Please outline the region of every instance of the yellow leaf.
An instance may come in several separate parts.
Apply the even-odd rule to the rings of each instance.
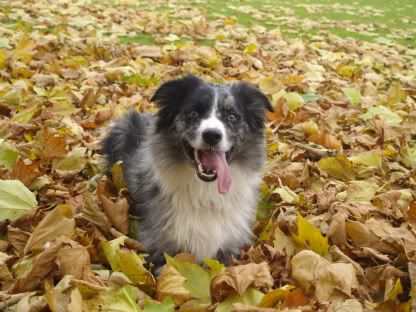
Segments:
[[[6,61],[8,57],[8,53],[4,50],[0,50],[0,69],[3,69],[5,67]]]
[[[226,18],[224,21],[224,24],[227,25],[234,25],[238,22],[234,19],[230,18]]]
[[[244,53],[248,54],[252,54],[253,53],[257,50],[257,46],[254,44],[250,44],[245,48]]]
[[[398,296],[403,293],[403,288],[401,284],[400,278],[398,278],[394,286],[388,294],[387,298],[389,299],[387,300],[394,300],[392,301],[398,300]]]
[[[303,132],[304,130],[305,134],[310,135],[317,134],[319,130],[319,128],[317,124],[313,121],[308,121],[303,123],[302,122]]]
[[[345,181],[351,180],[355,180],[356,172],[351,163],[346,156],[342,155],[338,155],[335,157],[330,157],[322,159],[318,162],[319,168],[326,173],[331,176]]]
[[[35,46],[35,44],[33,40],[25,33],[20,38],[15,49],[12,54],[13,59],[15,60],[19,60],[25,63],[28,63],[32,58],[33,50]]]
[[[349,157],[349,160],[354,164],[358,164],[363,165],[369,167],[375,167],[381,169],[382,167],[382,159],[380,153],[375,151],[370,151],[366,152],[363,152]]]
[[[297,203],[299,200],[299,196],[287,186],[284,186],[277,188],[271,193],[275,194],[279,194],[283,201],[283,202],[290,203]]]
[[[296,92],[288,92],[290,93],[286,93],[284,96],[287,102],[289,110],[291,111],[295,111],[301,107],[303,106],[304,102],[303,98]]]
[[[329,246],[327,238],[322,235],[319,229],[316,229],[312,224],[307,221],[298,213],[297,216],[297,225],[298,231],[297,235],[292,234],[292,237],[299,245],[308,247],[308,248],[321,255],[325,255],[329,250]]]
[[[273,77],[263,77],[258,80],[258,84],[260,88],[264,93],[269,94],[274,94],[280,91],[282,86],[282,85],[280,81]]]
[[[393,106],[398,103],[405,100],[407,96],[405,91],[402,88],[400,83],[399,82],[395,82],[389,89],[387,93],[387,105],[389,106]]]
[[[264,308],[272,308],[274,307],[283,299],[289,294],[291,290],[295,288],[295,286],[288,284],[284,286],[274,290],[266,294],[263,298],[259,305],[259,307]]]

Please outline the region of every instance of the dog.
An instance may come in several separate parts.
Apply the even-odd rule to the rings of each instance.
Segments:
[[[132,203],[130,213],[140,218],[140,229],[137,237],[145,246],[154,265],[158,267],[164,264],[164,253],[172,255],[182,252],[190,252],[199,262],[205,258],[215,258],[227,265],[233,256],[238,256],[242,247],[252,241],[251,226],[255,218],[265,157],[265,112],[274,111],[267,97],[251,84],[239,81],[226,84],[206,83],[192,74],[178,79],[167,81],[158,88],[151,100],[159,105],[159,111],[154,114],[143,114],[132,110],[110,127],[110,131],[103,141],[102,147],[110,166],[122,159],[123,174]]]

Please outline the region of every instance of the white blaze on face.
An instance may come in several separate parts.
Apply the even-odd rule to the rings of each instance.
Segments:
[[[220,131],[221,135],[221,140],[216,147],[220,151],[226,152],[231,149],[231,145],[228,139],[226,129],[224,123],[218,117],[218,90],[214,88],[214,97],[211,111],[208,118],[202,119],[198,130],[196,142],[196,148],[204,146],[204,142],[203,140],[202,133],[207,129],[215,129]]]

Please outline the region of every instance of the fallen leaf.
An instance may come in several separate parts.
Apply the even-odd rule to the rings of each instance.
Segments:
[[[85,154],[87,149],[83,147],[76,147],[71,150],[64,158],[60,159],[55,159],[53,162],[52,169],[56,171],[60,176],[65,176],[65,174],[75,174],[79,172],[84,169],[86,163],[86,159]]]
[[[27,243],[24,249],[24,253],[26,254],[31,251],[34,252],[38,252],[44,250],[48,243],[61,236],[71,237],[73,235],[75,226],[75,221],[72,216],[72,208],[68,205],[60,205],[46,215],[34,230]]]
[[[157,283],[157,296],[158,300],[162,301],[166,298],[170,296],[175,304],[179,305],[194,298],[194,295],[188,290],[184,286],[186,278],[183,276],[170,265],[165,265],[162,270],[158,278]]]
[[[273,194],[279,194],[283,201],[283,202],[290,203],[296,203],[299,201],[299,197],[296,193],[286,186],[281,186],[283,187],[279,187],[272,191]]]
[[[325,255],[328,251],[329,247],[328,243],[328,239],[321,234],[320,230],[315,228],[312,224],[307,221],[298,213],[297,216],[297,234],[292,234],[293,240],[302,247],[307,247],[321,255]]]
[[[49,128],[45,127],[38,132],[36,139],[36,144],[37,152],[41,159],[48,161],[50,160],[64,158],[68,152],[66,142],[64,136],[55,135]]]
[[[25,161],[21,159],[20,159],[14,164],[13,169],[10,178],[14,180],[19,180],[25,184],[26,186],[30,186],[31,183],[38,177],[42,176],[43,174],[39,167],[39,162],[35,162]]]
[[[252,307],[252,309],[256,309],[255,307],[259,304],[264,296],[262,292],[256,289],[252,288],[248,288],[245,293],[241,296],[239,295],[235,295],[228,298],[224,301],[218,304],[216,311],[217,312],[239,311],[242,306],[239,304],[247,305]]]
[[[347,97],[349,101],[352,106],[356,106],[360,104],[361,100],[361,96],[360,91],[355,87],[351,87],[353,88],[342,88],[342,90]]]
[[[14,250],[18,255],[22,256],[24,253],[24,249],[30,236],[31,236],[31,233],[22,230],[11,226],[8,226],[7,237],[8,241],[12,246]]]
[[[229,268],[225,268],[223,272],[214,278],[211,282],[211,297],[214,302],[218,302],[222,301],[226,298],[238,293],[241,297],[250,286],[267,291],[273,286],[273,279],[270,274],[269,268],[267,263],[263,262],[259,264],[252,263],[244,265],[241,265]]]
[[[122,233],[127,234],[129,227],[129,206],[126,198],[120,197],[116,198],[115,202],[109,198],[105,191],[107,180],[103,179],[98,184],[96,193],[102,207],[106,215],[114,227]]]
[[[330,149],[340,150],[342,146],[341,145],[341,141],[339,140],[334,136],[325,131],[320,132],[311,134],[308,138],[308,141],[318,144]]]
[[[55,262],[57,264],[61,277],[63,277],[66,275],[70,275],[77,279],[82,279],[84,275],[89,269],[90,261],[90,257],[86,248],[74,242],[72,245],[65,246],[58,251]]]
[[[110,264],[113,271],[119,271],[123,273],[136,285],[141,287],[145,290],[150,290],[156,286],[154,278],[151,273],[146,270],[144,266],[144,257],[137,255],[134,251],[121,249],[120,246],[124,244],[126,237],[122,236],[122,237],[116,239],[108,242],[104,241],[101,242],[101,247],[107,260]]]
[[[28,270],[21,276],[16,279],[10,291],[13,293],[17,293],[21,292],[34,290],[53,269],[53,263],[59,250],[65,245],[62,241],[58,243],[53,243],[47,247],[33,259],[33,263],[29,270]]]
[[[308,305],[307,304],[309,303],[309,299],[308,299],[300,288],[296,288],[296,289],[290,291],[289,293],[284,299],[282,306],[284,308],[286,307],[291,308]]]
[[[179,274],[185,278],[184,282],[183,287],[191,293],[194,298],[199,299],[203,303],[210,303],[210,277],[209,273],[196,263],[191,263],[179,259],[173,258],[166,254],[165,255],[167,263],[175,269]]]
[[[338,155],[335,157],[330,157],[322,159],[318,162],[318,165],[321,170],[333,177],[340,179],[344,181],[355,180],[356,172],[353,167],[351,162],[343,155]]]
[[[402,122],[402,118],[399,115],[388,108],[384,106],[371,106],[370,108],[369,106],[367,113],[363,114],[360,116],[362,119],[367,121],[372,119],[376,117],[380,118],[386,125],[398,125]]]
[[[291,236],[286,236],[279,228],[277,225],[274,230],[274,236],[273,245],[275,249],[285,252],[287,255],[292,256],[294,253],[296,248],[294,243],[290,237]]]
[[[11,219],[9,220],[14,220],[18,218],[30,210],[34,208],[38,205],[35,195],[26,188],[23,183],[17,180],[0,180],[0,220]]]
[[[352,295],[352,291],[359,288],[359,283],[356,277],[356,271],[352,264],[342,263],[331,263],[327,260],[314,252],[309,250],[303,250],[294,256],[291,261],[293,278],[305,289],[307,293],[314,291],[316,298],[323,301],[338,299],[345,299]]]
[[[290,292],[292,290],[296,288],[295,286],[288,284],[277,289],[273,290],[265,295],[259,305],[259,307],[268,308],[276,307],[276,305],[284,299]]]
[[[358,180],[360,181],[350,181],[348,184],[346,201],[348,202],[357,203],[370,203],[370,201],[374,196],[375,195],[378,188],[377,184],[375,183],[376,182],[363,180],[364,181]]]
[[[175,310],[175,306],[171,298],[168,297],[160,303],[155,303],[145,302],[144,307],[144,311],[147,312],[174,312]]]

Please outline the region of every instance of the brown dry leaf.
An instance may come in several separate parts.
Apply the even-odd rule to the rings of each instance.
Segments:
[[[359,288],[359,283],[356,277],[356,271],[353,265],[349,263],[331,263],[327,260],[314,252],[309,250],[303,250],[294,256],[291,261],[292,269],[292,277],[305,289],[307,293],[314,292],[317,299],[322,301],[341,299],[345,299],[351,296],[353,291]]]
[[[28,212],[12,222],[11,225],[12,226],[28,232],[31,232],[39,223],[44,217],[45,216],[45,212],[41,209],[35,209],[28,211]]]
[[[330,311],[349,312],[363,312],[364,310],[361,303],[356,299],[348,299],[344,301],[342,301],[332,302],[330,306]]]
[[[63,158],[68,153],[66,141],[63,136],[59,136],[53,133],[52,130],[47,127],[45,127],[38,132],[36,144],[37,153],[41,159],[46,161]]]
[[[9,242],[2,240],[0,240],[0,252],[4,252],[7,251],[8,245],[9,247]]]
[[[327,236],[331,243],[335,245],[340,246],[341,248],[346,244],[347,240],[346,224],[346,220],[348,216],[345,212],[341,211],[332,216],[331,222],[328,231]]]
[[[107,179],[103,179],[98,183],[96,192],[98,199],[106,215],[110,221],[113,226],[122,233],[127,234],[129,227],[129,206],[126,198],[120,197],[120,196],[116,198],[115,202],[109,198],[109,194],[106,190],[107,183],[109,183]]]
[[[133,49],[132,53],[135,55],[142,57],[156,58],[160,58],[163,56],[162,53],[161,47],[157,46],[138,46]]]
[[[83,196],[84,201],[83,206],[80,217],[94,224],[105,234],[110,234],[112,231],[111,224],[104,212],[98,207],[95,196],[93,194],[86,192]]]
[[[21,276],[16,279],[10,291],[12,293],[17,293],[26,291],[30,291],[34,289],[43,282],[43,280],[48,274],[54,270],[54,261],[58,252],[65,244],[62,242],[57,242],[51,244],[45,248],[43,252],[42,252],[33,259],[33,264],[31,268],[25,273]]]
[[[83,97],[80,103],[80,106],[84,108],[91,107],[94,103],[96,99],[96,93],[94,89],[95,88],[90,88],[85,92]]]
[[[63,247],[57,252],[55,263],[57,264],[61,277],[66,275],[70,275],[77,279],[82,279],[84,275],[89,269],[90,261],[90,257],[86,248],[74,242],[71,245]]]
[[[71,237],[73,235],[75,227],[75,221],[72,216],[72,208],[68,205],[59,205],[52,211],[48,213],[45,217],[38,225],[33,232],[26,245],[24,249],[24,253],[26,254],[31,251],[34,252],[38,252],[44,250],[46,244],[61,236]]]
[[[304,292],[299,288],[297,288],[293,290],[289,292],[289,293],[284,299],[282,306],[282,308],[292,308],[302,306],[304,306],[308,304],[310,300],[305,296]]]
[[[346,229],[348,237],[349,237],[354,245],[358,247],[370,247],[375,249],[383,253],[389,254],[393,255],[398,253],[398,245],[397,247],[387,242],[383,241],[376,235],[364,224],[358,221],[348,221],[346,224]]]
[[[113,113],[113,111],[111,110],[101,110],[96,113],[95,118],[94,120],[96,124],[101,124],[107,121],[112,117]]]
[[[273,285],[273,281],[268,264],[265,261],[259,264],[251,263],[245,265],[241,265],[224,269],[221,274],[220,274],[213,279],[210,286],[212,299],[215,303],[221,301],[232,294],[236,293],[242,296],[248,287],[252,286],[256,288],[265,290],[266,291],[270,290]]]
[[[32,183],[34,179],[42,175],[44,173],[40,170],[39,166],[39,162],[31,162],[20,159],[15,163],[10,178],[10,179],[14,180],[16,179],[21,181],[27,186],[28,186]]]
[[[278,122],[283,120],[288,116],[289,112],[289,110],[287,102],[284,97],[281,97],[278,101],[274,107],[274,112],[267,112],[267,118],[271,121],[276,121]]]
[[[318,144],[330,149],[341,150],[342,144],[341,146],[341,141],[331,134],[325,131],[321,131],[323,132],[315,133],[313,134],[308,137],[308,141]]]
[[[179,305],[193,298],[193,294],[183,286],[187,278],[184,277],[170,265],[164,265],[162,270],[157,280],[157,296],[158,300],[163,301],[167,297],[171,297],[175,304]]]
[[[39,312],[43,311],[47,308],[47,304],[44,296],[36,296],[33,292],[26,295],[17,303],[15,312]]]
[[[409,276],[411,284],[410,294],[411,298],[415,298],[416,294],[416,264],[412,262],[409,262],[408,265]],[[414,304],[416,304],[415,302]]]
[[[12,246],[14,250],[17,254],[18,255],[22,256],[24,253],[24,249],[26,245],[29,238],[30,238],[31,234],[30,232],[27,232],[17,228],[11,227],[13,226],[8,226],[8,230],[7,235],[8,241]]]
[[[45,298],[48,305],[52,312],[67,312],[68,310],[68,305],[70,302],[70,297],[69,295],[62,292],[55,288],[47,281],[45,284]]]
[[[412,201],[409,205],[408,218],[410,223],[416,223],[416,201]]]

